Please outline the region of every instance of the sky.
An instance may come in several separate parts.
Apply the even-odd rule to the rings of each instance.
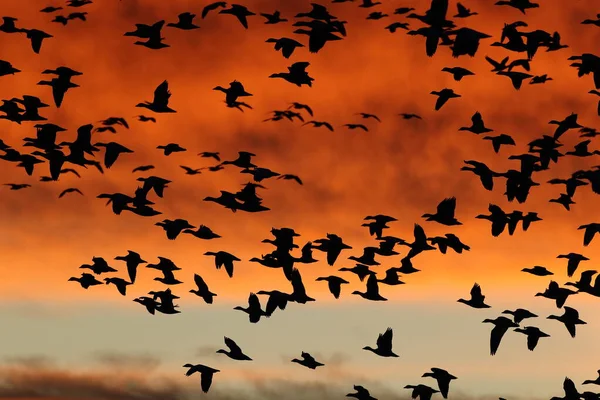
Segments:
[[[54,16],[38,11],[55,2],[2,0],[0,15],[17,17],[17,26],[41,29],[53,35],[36,55],[23,35],[0,33],[0,57],[23,72],[0,78],[0,99],[33,95],[52,105],[40,111],[49,121],[66,128],[59,140],[73,140],[77,127],[113,116],[126,117],[131,128],[94,134],[94,141],[116,141],[133,150],[102,175],[93,168],[79,169],[82,179],[67,173],[54,183],[39,182],[48,165],[40,165],[31,177],[11,163],[0,162],[1,183],[29,183],[32,187],[17,192],[0,187],[0,314],[5,345],[0,347],[0,398],[183,398],[200,395],[198,377],[184,378],[183,363],[202,363],[221,369],[207,398],[337,398],[351,392],[352,384],[363,384],[379,399],[406,398],[405,384],[436,383],[420,376],[432,366],[444,368],[459,378],[451,386],[450,398],[542,398],[561,395],[565,375],[577,382],[596,377],[599,327],[596,298],[580,294],[567,300],[587,322],[572,340],[562,325],[544,316],[563,313],[549,300],[533,296],[547,287],[548,279],[522,273],[520,269],[540,264],[553,271],[559,284],[567,282],[565,261],[555,256],[576,251],[592,259],[579,270],[592,269],[600,255],[596,242],[584,248],[578,225],[594,222],[597,199],[588,186],[577,191],[571,212],[547,201],[561,193],[562,187],[545,185],[533,188],[525,205],[506,201],[502,180],[488,193],[473,174],[460,171],[464,160],[476,159],[499,171],[519,167],[507,155],[525,153],[528,142],[555,129],[547,122],[577,112],[581,125],[598,127],[597,99],[586,93],[594,87],[590,75],[579,78],[567,57],[596,51],[600,28],[578,23],[598,13],[595,1],[547,2],[523,15],[518,10],[477,1],[463,3],[479,14],[456,23],[492,35],[483,41],[476,56],[455,58],[442,46],[433,58],[426,57],[424,38],[389,32],[383,27],[405,18],[392,13],[399,6],[412,6],[421,14],[429,7],[429,1],[386,1],[369,11],[356,3],[326,4],[331,13],[347,21],[348,37],[328,44],[315,55],[300,47],[287,61],[265,39],[286,36],[307,42],[291,32],[290,24],[265,25],[261,16],[250,17],[247,31],[230,15],[209,14],[204,20],[198,17],[206,3],[195,1],[99,0],[75,11],[87,11],[87,21],[71,20],[67,26],[50,22]],[[413,224],[421,223],[428,236],[456,233],[472,249],[462,254],[427,252],[413,261],[422,272],[403,277],[407,285],[380,287],[388,302],[374,303],[349,294],[365,285],[336,269],[354,264],[346,256],[360,256],[362,247],[377,244],[362,225],[365,215],[386,214],[397,218],[387,233],[412,241]],[[249,292],[289,288],[283,274],[246,261],[272,250],[263,242],[272,227],[293,227],[300,235],[298,245],[336,232],[351,246],[331,268],[324,261],[299,267],[309,294],[318,301],[305,305],[296,304],[254,325],[233,306],[246,305]],[[148,261],[167,256],[182,268],[177,277],[185,282],[172,290],[180,296],[181,315],[150,315],[131,299],[162,287],[152,271],[140,267],[139,278],[122,298],[111,285],[85,289],[67,280],[94,256],[104,257],[124,276],[124,264],[110,259],[136,250]],[[554,80],[515,91],[508,78],[494,75],[484,55],[498,60],[515,54],[488,45],[499,39],[503,23],[525,20],[531,30],[558,31],[569,48],[556,52],[539,51],[532,62],[532,75],[548,74]],[[201,199],[240,188],[249,178],[235,167],[188,177],[179,166],[207,167],[215,162],[195,155],[202,151],[219,151],[224,160],[233,160],[239,151],[251,151],[260,166],[301,177],[303,184],[271,179],[260,193],[270,211],[262,213],[234,213]],[[146,219],[129,213],[114,215],[98,193],[131,192],[138,183],[132,169],[145,163],[157,166],[150,174],[173,180],[155,206],[163,215]],[[543,317],[530,322],[552,336],[530,353],[524,335],[508,332],[496,356],[489,356],[489,325],[480,322],[521,306]],[[195,32],[164,28],[162,34],[170,47],[156,51],[132,44],[137,39],[122,36],[137,23],[172,22],[185,10],[198,14]],[[537,211],[543,220],[511,236],[491,237],[489,222],[473,218],[487,211],[489,202],[508,210]],[[63,65],[84,73],[57,110],[48,87],[36,85],[43,70]],[[335,132],[285,121],[264,122],[271,110],[284,109],[293,101],[311,105],[316,119],[332,122]],[[150,99],[161,81],[168,80],[174,114],[155,115],[157,123],[138,123],[136,103]],[[489,142],[458,129],[478,110],[490,129],[513,136],[518,146],[494,153]],[[155,223],[165,218],[185,218],[194,225],[206,224],[223,238],[204,242],[184,234],[172,242]],[[287,18],[311,8],[308,1],[247,0],[242,3],[255,13],[279,11]],[[222,93],[210,89],[237,79],[245,85],[253,109],[243,112],[225,107]],[[542,183],[597,164],[594,158],[565,157],[533,180]],[[459,227],[446,227],[420,218],[448,196],[456,197]],[[315,80],[310,88],[267,77],[298,61],[310,61],[307,71]],[[0,139],[23,152],[22,138],[36,134],[31,121],[19,125],[0,118]],[[391,326],[398,359],[384,359],[362,350]],[[225,250],[241,258],[231,280],[203,252]],[[223,346],[223,335],[233,338],[255,361],[241,364],[214,352]],[[468,295],[474,281],[481,285],[490,309],[477,311],[455,301]],[[212,306],[189,294],[195,273],[201,274],[217,297]],[[316,277],[337,274],[350,281],[336,301]],[[451,87],[462,96],[435,112],[431,91]],[[327,365],[313,372],[288,362],[306,350]],[[476,73],[457,83],[441,68],[459,65]],[[174,141],[189,150],[166,157],[155,147]],[[398,265],[407,248],[400,247],[401,255],[383,259],[376,272]],[[580,140],[572,130],[561,140],[569,150]],[[364,19],[374,9],[393,15],[378,21]],[[366,123],[370,132],[341,128],[345,123]],[[376,113],[382,123],[361,119],[358,112]],[[397,113],[418,113],[424,120],[403,120]],[[78,187],[84,194],[57,195],[68,187]],[[449,14],[455,14],[456,2],[450,1]],[[422,25],[408,18],[411,29]]]

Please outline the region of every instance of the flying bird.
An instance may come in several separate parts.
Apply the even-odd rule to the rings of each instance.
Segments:
[[[138,103],[135,107],[142,107],[150,110],[156,113],[173,113],[177,112],[168,106],[169,100],[171,96],[171,91],[170,93],[168,83],[165,79],[160,85],[158,85],[154,92],[153,102],[147,102]]]

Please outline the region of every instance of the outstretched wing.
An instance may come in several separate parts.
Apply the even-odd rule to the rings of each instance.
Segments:
[[[207,285],[201,276],[197,274],[194,274],[194,281],[197,286],[199,291],[206,291],[208,290],[208,286]]]
[[[366,285],[366,291],[369,293],[377,294],[379,293],[379,289],[376,275],[373,273],[371,273],[368,278]]]
[[[226,346],[230,349],[232,353],[240,353],[241,355],[242,351],[241,348],[231,339],[227,337],[224,337],[224,341]]]
[[[393,332],[392,328],[387,328],[385,332],[382,334],[380,334],[377,340],[377,347],[381,349],[391,349],[392,347]]]
[[[163,106],[167,107],[169,99],[171,95],[171,93],[168,89],[168,82],[165,80],[155,89],[153,103],[157,105]]]
[[[482,301],[486,298],[482,294],[481,288],[479,284],[477,283],[475,283],[470,292],[472,299],[481,299]]]
[[[455,211],[456,205],[456,199],[455,197],[451,197],[443,200],[438,204],[437,209],[437,213],[443,215],[453,216]]]

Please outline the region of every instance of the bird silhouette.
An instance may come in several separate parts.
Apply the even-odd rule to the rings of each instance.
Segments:
[[[242,361],[247,360],[251,361],[252,359],[243,353],[242,349],[236,344],[237,343],[228,337],[224,337],[225,344],[229,349],[229,351],[221,349],[216,351],[218,353],[227,355],[230,359]]]
[[[174,220],[166,219],[162,221],[155,223],[156,226],[160,226],[164,229],[169,240],[175,240],[184,229],[191,229],[195,227],[186,220],[184,219],[176,219]]]
[[[509,328],[517,328],[520,326],[506,317],[501,316],[494,319],[486,319],[482,321],[485,323],[491,323],[495,325],[491,332],[490,341],[490,353],[492,356],[496,354],[502,338]]]
[[[452,74],[454,80],[458,82],[460,82],[464,77],[469,76],[475,75],[475,74],[467,69],[460,67],[444,67],[441,72],[447,72],[451,74]]]
[[[265,24],[275,24],[284,22],[288,22],[288,20],[284,18],[281,17],[281,13],[278,9],[271,14],[267,13],[260,13],[260,15],[266,19]]]
[[[479,284],[475,283],[470,292],[471,296],[470,300],[461,299],[456,300],[467,305],[473,308],[490,308],[490,306],[484,303],[485,297],[482,293]]]
[[[439,91],[432,91],[431,94],[436,96],[439,98],[436,100],[435,107],[435,111],[439,111],[446,103],[449,100],[453,98],[458,98],[462,96],[460,95],[455,93],[453,89],[443,88],[445,89],[443,89]]]
[[[126,296],[126,289],[128,285],[131,285],[131,283],[121,278],[115,277],[104,278],[105,283],[108,285],[108,284],[112,284],[117,287],[117,289],[122,296]]]
[[[463,225],[455,218],[456,198],[452,197],[443,200],[438,204],[436,214],[423,214],[422,217],[428,221],[432,221],[437,222],[443,225],[451,226],[456,225]]]
[[[563,323],[567,329],[571,337],[574,338],[576,337],[576,326],[586,324],[586,322],[580,319],[578,311],[576,309],[566,306],[565,305],[563,314],[559,316],[553,315],[548,316],[547,319],[553,319]]]
[[[220,1],[209,4],[203,8],[201,15],[202,19],[203,19],[207,16],[209,12],[213,11],[219,8],[223,8],[227,7],[227,3],[222,1]]]
[[[57,76],[49,81],[43,80],[39,81],[38,85],[51,86],[54,101],[57,108],[61,107],[66,92],[70,89],[79,87],[79,85],[71,82],[71,77],[83,75],[81,72],[73,70],[67,67],[61,66],[53,70],[44,70],[42,74],[53,74]]]
[[[557,308],[562,308],[566,301],[569,296],[573,295],[578,293],[566,288],[560,288],[556,281],[550,281],[548,288],[544,292],[538,293],[534,296],[539,296],[547,298],[553,300],[555,300]]]
[[[94,277],[94,276],[88,273],[82,273],[80,277],[72,277],[67,280],[70,281],[74,281],[79,283],[83,289],[87,289],[92,286],[100,285],[103,283],[99,281]]]
[[[600,370],[597,371],[598,375],[594,380],[586,380],[581,384],[593,384],[600,385]]]
[[[591,223],[589,224],[585,224],[578,227],[578,230],[584,230],[584,237],[583,244],[584,246],[588,246],[591,242],[596,234],[600,232],[600,224],[596,223]]]
[[[413,399],[419,398],[421,400],[430,400],[434,393],[439,393],[439,391],[432,388],[426,385],[419,384],[417,385],[407,385],[403,388],[412,390],[411,397]]]
[[[341,284],[349,284],[349,282],[342,278],[331,275],[333,276],[321,277],[316,278],[316,281],[327,281],[329,290],[334,297],[338,300],[341,292]]]
[[[495,3],[495,5],[501,6],[503,5],[512,7],[520,11],[521,13],[526,14],[526,10],[533,8],[538,8],[540,4],[530,2],[530,0],[500,0]]]
[[[205,252],[204,255],[211,256],[215,256],[215,265],[217,269],[220,269],[223,265],[227,273],[230,278],[233,277],[234,267],[234,261],[241,261],[240,259],[233,255],[229,253],[222,251],[216,252]]]
[[[302,352],[301,355],[302,358],[300,359],[295,358],[290,361],[293,362],[313,370],[320,366],[324,366],[324,364],[317,361],[310,354],[306,352]]]
[[[168,23],[167,26],[177,28],[183,30],[189,30],[201,28],[199,26],[194,24],[193,19],[197,16],[194,14],[189,12],[185,12],[178,15],[178,21],[175,23]]]
[[[353,397],[357,399],[358,400],[378,400],[369,394],[371,393],[368,390],[362,386],[358,385],[354,385],[353,387],[356,392],[357,393],[350,393],[345,396],[348,397]]]
[[[538,317],[537,315],[525,309],[519,308],[515,310],[506,310],[501,313],[505,314],[509,314],[513,316],[513,319],[515,323],[519,324],[525,319]]]
[[[139,253],[129,250],[128,249],[128,254],[124,256],[118,256],[113,259],[126,262],[127,269],[131,284],[135,283],[137,272],[137,267],[141,264],[146,264],[148,261],[143,260],[139,254]]]
[[[305,85],[312,87],[312,83],[314,80],[314,78],[310,77],[306,71],[306,68],[311,64],[307,62],[297,62],[288,67],[288,72],[275,73],[268,76],[271,78],[281,78],[300,87],[300,86]]]
[[[246,308],[239,306],[234,307],[234,310],[242,311],[248,314],[249,320],[252,323],[259,323],[261,316],[270,317],[261,307],[260,301],[255,293],[250,293],[248,300],[248,307]]]
[[[376,301],[387,301],[387,299],[380,295],[379,292],[378,282],[375,274],[370,274],[367,280],[366,287],[366,292],[355,291],[351,293],[362,297],[367,300]]]
[[[422,375],[422,377],[430,377],[436,380],[441,394],[446,400],[448,397],[449,387],[452,380],[459,379],[447,371],[443,369],[435,367],[431,367],[431,372],[427,372]]]
[[[75,188],[68,188],[66,189],[65,189],[60,193],[58,197],[61,198],[67,194],[70,193],[77,193],[81,195],[83,195],[83,194],[79,189]]]
[[[213,304],[213,298],[218,294],[213,293],[209,290],[208,286],[200,275],[194,273],[194,281],[198,289],[193,289],[189,291],[189,292],[194,294],[202,298],[207,304]]]
[[[169,100],[171,96],[171,91],[170,93],[168,83],[165,79],[160,85],[158,85],[154,92],[153,102],[147,102],[138,103],[135,107],[142,107],[147,109],[156,113],[172,113],[177,112],[168,106]]]
[[[387,328],[385,332],[379,335],[376,343],[377,347],[373,348],[369,346],[366,346],[362,349],[370,351],[381,357],[400,357],[392,351],[393,330],[391,328]]]
[[[232,4],[229,9],[223,9],[219,11],[219,14],[229,14],[234,16],[237,18],[244,28],[248,29],[247,17],[256,15],[256,14],[248,10],[245,6],[236,4]]]
[[[186,364],[182,367],[189,369],[185,374],[186,376],[190,376],[195,373],[199,373],[201,377],[200,379],[201,383],[201,388],[204,393],[208,393],[211,386],[214,374],[221,371],[204,365],[198,364],[195,365],[191,364]]]

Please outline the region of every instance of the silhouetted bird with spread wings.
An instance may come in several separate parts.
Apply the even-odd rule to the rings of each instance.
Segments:
[[[156,113],[173,113],[177,112],[168,106],[169,100],[171,96],[171,92],[169,91],[168,82],[165,80],[158,86],[154,92],[154,97],[152,102],[147,102],[138,103],[135,107],[141,107],[146,108]]]

